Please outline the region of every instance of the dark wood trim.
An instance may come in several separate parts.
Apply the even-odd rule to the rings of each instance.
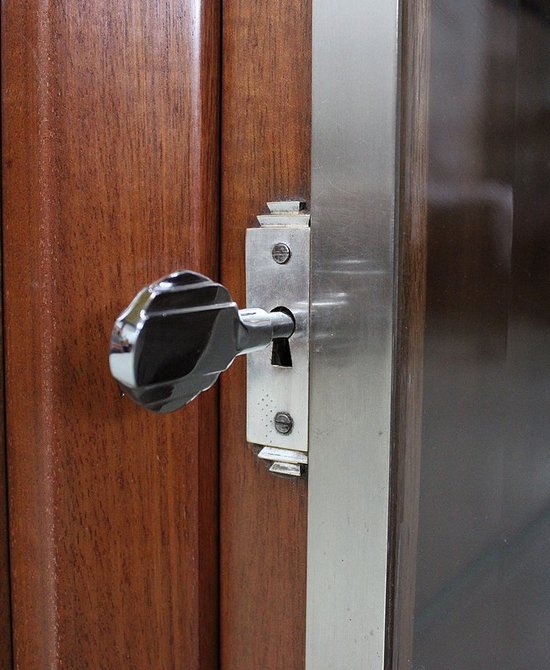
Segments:
[[[12,647],[10,577],[9,554],[8,486],[7,477],[7,459],[5,417],[4,361],[3,320],[3,305],[0,297],[0,668],[12,669]],[[2,292],[2,269],[0,261],[0,296]],[[2,197],[0,195],[0,218]],[[2,239],[0,233],[0,245]]]
[[[391,482],[389,571],[388,576],[388,614],[386,667],[401,670],[411,667],[414,606],[422,409],[423,340],[424,334],[427,239],[428,96],[429,84],[430,0],[402,0],[401,35],[402,54],[401,71],[399,233],[397,247],[397,317],[393,440]]]
[[[9,552],[8,519],[7,461],[5,435],[5,420],[3,347],[3,335],[2,320],[0,316],[0,369],[0,668],[8,669],[12,667],[12,647],[10,585]]]

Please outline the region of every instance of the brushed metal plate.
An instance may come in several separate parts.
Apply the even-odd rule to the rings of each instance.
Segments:
[[[399,109],[400,33],[401,2],[373,0],[313,1],[312,160],[312,281],[310,430],[312,448],[309,452],[306,645],[306,670],[381,670],[385,669],[386,581],[388,558],[388,517],[390,468],[395,296],[394,244],[397,229]]]
[[[271,364],[272,347],[247,355],[247,440],[252,443],[303,452],[308,450],[309,345],[310,228],[301,221],[296,221],[297,225],[269,225],[248,230],[246,238],[246,261],[247,307],[260,307],[268,311],[283,306],[293,312],[296,322],[296,329],[289,341],[293,367],[278,367]],[[285,412],[291,415],[293,422],[292,432],[280,435],[275,428],[274,418],[277,412]],[[272,248],[279,243],[287,244],[291,251],[290,259],[284,264],[279,264],[272,258]]]

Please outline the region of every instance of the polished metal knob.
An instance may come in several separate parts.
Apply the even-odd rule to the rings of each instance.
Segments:
[[[268,312],[257,308],[239,310],[225,287],[196,272],[182,270],[173,273],[142,289],[116,320],[112,334],[109,358],[110,370],[125,394],[144,407],[157,412],[171,412],[187,404],[200,393],[213,385],[222,371],[228,368],[237,356],[266,348],[274,339],[291,337],[295,327],[293,316],[287,311]]]

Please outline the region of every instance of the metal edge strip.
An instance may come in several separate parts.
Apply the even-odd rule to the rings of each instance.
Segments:
[[[384,668],[393,354],[394,308],[394,245],[397,209],[399,1],[344,0],[336,6],[332,0],[313,0],[312,201],[312,302],[310,380],[310,435],[308,515],[306,670],[378,670]]]

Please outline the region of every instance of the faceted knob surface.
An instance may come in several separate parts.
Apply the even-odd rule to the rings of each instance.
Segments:
[[[260,309],[239,310],[225,287],[196,272],[182,270],[173,273],[142,289],[116,320],[112,332],[109,358],[110,370],[125,394],[144,407],[157,412],[171,412],[183,406],[215,383],[220,373],[229,367],[237,355],[264,348],[276,337],[289,337],[295,327],[291,316],[282,312],[267,313]]]

